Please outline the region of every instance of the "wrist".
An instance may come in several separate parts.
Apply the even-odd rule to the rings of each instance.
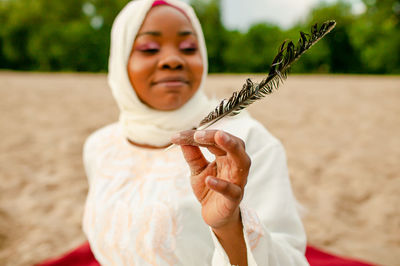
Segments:
[[[217,227],[211,227],[214,234],[218,241],[225,251],[228,256],[231,265],[247,265],[247,250],[245,241],[244,237],[243,226],[239,209],[238,210],[236,218],[231,220],[227,223],[221,226]]]
[[[217,236],[221,234],[232,232],[241,232],[243,229],[241,218],[239,206],[235,211],[231,218],[229,219],[225,222],[217,226],[211,226],[211,227],[213,231]]]

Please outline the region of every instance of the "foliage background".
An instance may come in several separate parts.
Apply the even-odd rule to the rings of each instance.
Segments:
[[[313,9],[306,20],[286,30],[272,24],[265,23],[252,25],[247,32],[227,30],[222,23],[220,12],[220,0],[191,0],[203,26],[208,48],[211,73],[242,73],[246,72],[259,73],[266,72],[281,42],[286,39],[297,40],[299,30],[307,32],[312,24],[330,19],[336,20],[338,24],[335,30],[294,66],[293,72],[302,73],[355,73],[400,74],[400,0],[362,0],[368,9],[358,16],[351,13],[351,5],[343,1],[332,4],[321,4]],[[59,1],[37,0],[0,0],[0,68],[18,70],[53,71],[73,71],[102,72],[107,71],[107,66],[109,47],[109,34],[114,17],[129,0],[77,0]]]

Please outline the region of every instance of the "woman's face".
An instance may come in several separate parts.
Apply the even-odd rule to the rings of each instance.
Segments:
[[[145,103],[152,108],[160,110],[174,110],[179,108],[185,104],[195,93],[199,87],[201,81],[203,70],[203,64],[202,59],[198,45],[198,40],[195,32],[190,22],[187,17],[175,8],[165,5],[161,5],[151,9],[145,19],[136,37],[128,63],[128,74],[132,85],[141,101]]]

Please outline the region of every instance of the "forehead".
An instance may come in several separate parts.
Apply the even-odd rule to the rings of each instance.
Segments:
[[[164,28],[164,27],[173,25],[182,29],[190,30],[194,31],[192,25],[187,16],[177,9],[173,7],[166,5],[160,5],[150,9],[146,16],[146,17],[139,31],[140,32],[151,30],[158,30]]]

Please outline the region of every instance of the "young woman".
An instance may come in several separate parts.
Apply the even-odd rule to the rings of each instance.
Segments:
[[[222,120],[209,130],[202,131],[186,130],[193,128],[216,105],[203,94],[202,87],[207,74],[207,55],[201,27],[192,9],[184,3],[176,0],[159,1],[149,0],[137,0],[129,3],[118,16],[113,24],[109,68],[109,84],[121,111],[119,122],[102,128],[89,137],[84,146],[84,161],[90,187],[85,210],[83,226],[96,259],[104,265],[308,265],[304,255],[306,241],[304,231],[297,212],[289,181],[284,151],[281,144],[261,124],[254,120],[245,112],[235,117]],[[177,148],[164,151],[171,142],[181,146],[181,150]]]

